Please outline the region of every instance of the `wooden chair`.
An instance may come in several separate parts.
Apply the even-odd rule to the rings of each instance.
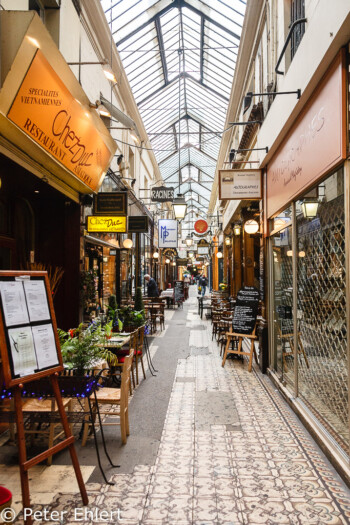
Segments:
[[[281,339],[282,349],[282,360],[284,371],[288,373],[288,367],[286,361],[286,357],[294,357],[294,334],[292,330],[290,333],[284,333],[279,323],[277,323],[278,327],[279,337]],[[306,364],[309,369],[309,364],[306,353],[301,340],[301,333],[299,332],[297,333],[298,349],[298,355],[303,356]],[[290,346],[288,351],[286,347],[287,343]]]
[[[248,370],[250,373],[252,369],[253,353],[257,363],[258,361],[256,353],[254,342],[257,338],[255,334],[256,326],[255,326],[252,334],[242,334],[233,332],[229,332],[226,334],[227,338],[227,341],[224,354],[222,364],[224,368],[228,353],[229,354],[233,354],[241,356],[249,356],[249,361]],[[250,351],[246,352],[242,351],[242,345],[245,338],[250,339]],[[237,349],[230,349],[230,346],[232,339],[236,339],[238,341],[238,345]]]
[[[118,363],[114,366],[117,368],[122,370],[124,366],[125,359],[131,352],[131,351],[135,352],[138,345],[138,328],[136,330],[130,333],[130,342],[127,348],[116,349],[114,353],[115,353],[118,359]],[[132,382],[129,383],[130,395],[132,394],[132,389],[136,387],[135,374],[135,361],[133,361],[130,371]]]
[[[124,359],[121,382],[121,388],[115,388],[103,387],[98,390],[95,397],[91,396],[91,401],[93,404],[93,411],[96,415],[97,409],[102,405],[111,405],[117,409],[113,412],[109,411],[103,411],[99,410],[101,416],[110,416],[108,417],[118,416],[120,422],[109,422],[102,421],[103,426],[120,425],[122,443],[126,444],[129,433],[129,415],[128,411],[129,399],[129,389],[132,365],[134,357],[134,349],[130,347],[130,353]],[[82,446],[85,446],[87,439],[91,422],[86,419],[83,427]],[[98,418],[95,418],[95,424],[99,424]],[[95,405],[98,403],[98,407]]]
[[[58,407],[55,399],[49,399],[41,400],[34,398],[32,399],[24,400],[23,409],[23,413],[33,412],[58,414]],[[61,422],[50,422],[48,427],[42,428],[39,424],[37,428],[34,428],[35,423],[30,429],[26,429],[25,432],[32,435],[32,442],[36,434],[48,435],[48,448],[52,448],[56,439],[64,435],[64,430],[62,429],[57,435],[55,432],[57,426],[61,426]],[[70,413],[72,410],[72,398],[62,398],[63,405]],[[52,456],[47,457],[47,464],[49,467],[52,463]]]

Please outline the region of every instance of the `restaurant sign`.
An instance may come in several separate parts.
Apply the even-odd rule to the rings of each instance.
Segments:
[[[219,196],[220,200],[224,200],[261,199],[262,197],[262,179],[261,170],[252,170],[248,169],[240,170],[231,169],[233,170],[219,170]]]
[[[96,128],[89,112],[70,92],[46,59],[43,54],[38,48],[27,72],[6,116],[34,141],[78,179],[93,191],[97,191],[112,157],[112,153],[106,145],[101,135]]]
[[[199,234],[205,234],[207,231],[209,227],[207,221],[203,219],[200,219],[195,222],[194,227],[195,231]]]
[[[98,215],[117,216],[126,216],[128,209],[128,195],[126,191],[124,192],[99,192],[94,198],[94,214]]]
[[[305,192],[322,177],[333,169],[346,158],[346,120],[345,116],[346,84],[345,49],[343,48],[337,56],[306,105],[303,109],[286,137],[268,165],[267,172],[267,217],[273,216],[301,194]]]
[[[106,216],[87,216],[87,231],[90,233],[107,233],[105,232],[114,233],[126,233],[126,217]]]
[[[147,233],[149,229],[148,216],[129,216],[128,219],[128,232],[131,233]]]
[[[174,189],[175,188],[171,187],[159,186],[161,187],[154,187],[151,191],[151,198],[152,202],[164,202],[173,201],[174,197]]]
[[[205,239],[201,239],[197,244],[197,253],[200,255],[208,255],[209,253],[209,249],[210,245]]]

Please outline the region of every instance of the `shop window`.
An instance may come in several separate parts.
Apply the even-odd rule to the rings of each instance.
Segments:
[[[291,39],[291,60],[292,60],[297,50],[305,32],[305,23],[297,25],[293,31]],[[290,17],[291,23],[292,25],[295,21],[305,17],[305,0],[291,0],[291,13]]]
[[[272,238],[272,257],[274,306],[272,316],[272,330],[274,358],[275,367],[279,375],[281,381],[289,386],[293,389],[294,370],[293,349],[294,319],[293,318],[293,263],[292,240],[292,230],[291,225],[276,233]]]
[[[300,334],[300,342],[307,355],[309,367],[300,361],[299,372],[299,395],[313,413],[336,439],[342,448],[347,449],[349,441],[348,430],[348,376],[346,312],[345,249],[344,172],[340,170],[328,178],[312,192],[308,194],[296,204],[298,245],[297,287],[298,299],[298,330]],[[315,204],[310,217],[305,216],[305,202]]]

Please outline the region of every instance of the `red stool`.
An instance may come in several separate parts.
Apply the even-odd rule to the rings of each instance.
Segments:
[[[2,511],[6,508],[10,507],[12,502],[12,494],[9,490],[2,486],[0,486],[0,516]],[[7,523],[9,523],[8,520]],[[2,522],[0,522],[0,523],[4,523]]]

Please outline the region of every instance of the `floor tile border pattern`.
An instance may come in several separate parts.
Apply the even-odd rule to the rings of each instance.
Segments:
[[[296,441],[319,475],[326,488],[334,495],[334,501],[340,511],[350,520],[350,500],[344,492],[341,483],[333,479],[333,474],[325,463],[321,458],[311,438],[301,426],[302,424],[295,420],[296,416],[277,392],[275,392],[273,385],[263,381],[260,375],[260,371],[254,370],[254,374],[269,398],[284,421]]]

